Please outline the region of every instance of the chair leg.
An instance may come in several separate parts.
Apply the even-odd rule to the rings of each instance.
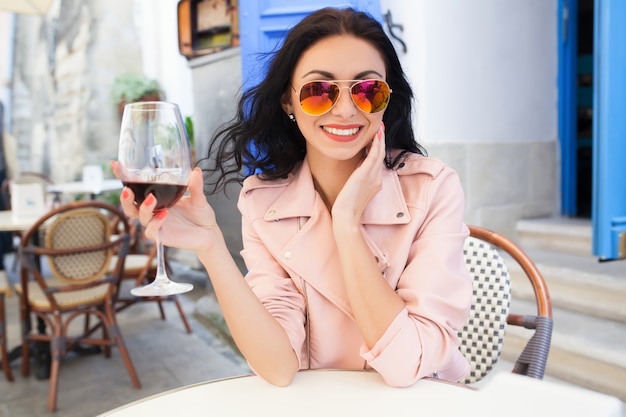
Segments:
[[[134,387],[137,389],[141,388],[141,384],[127,349],[118,325],[117,324],[115,314],[115,307],[111,301],[104,308],[104,320],[102,324],[106,328],[109,344],[110,345],[115,345],[119,350],[130,377]]]
[[[111,340],[112,338],[111,334],[106,323],[102,322],[102,335],[103,339],[107,340]],[[111,344],[108,344],[104,346],[104,357],[108,359],[111,357]]]
[[[161,317],[162,320],[165,320],[166,318],[162,303],[162,298],[158,297],[156,301],[157,302]]]
[[[130,377],[134,387],[138,389],[141,388],[141,384],[139,380],[138,376],[131,359],[121,334],[117,325],[113,320],[109,323],[105,326],[109,328],[108,333],[110,337],[110,343],[116,345],[121,355]]]
[[[11,382],[15,380],[14,379],[9,365],[8,355],[6,345],[6,334],[5,311],[5,294],[0,292],[0,360],[2,364],[2,369],[5,374],[6,379]]]
[[[60,350],[60,346],[62,337],[57,333],[52,339],[50,345],[51,361],[49,386],[48,405],[48,411],[52,412],[56,411],[56,407],[58,394],[58,385],[60,369],[60,361],[62,353]],[[55,334],[61,330],[54,329]]]
[[[141,384],[139,379],[124,342],[120,339],[117,345],[130,377],[134,387],[137,389],[141,388]]]
[[[178,311],[187,333],[191,335],[192,331],[187,319],[186,315],[177,297],[175,295],[171,297],[174,302]]]
[[[10,367],[8,359],[8,353],[6,348],[6,344],[3,343],[0,347],[1,353],[0,353],[2,364],[2,369],[5,374],[6,379],[10,382],[14,382],[14,378],[11,370]]]
[[[22,364],[21,371],[23,377],[28,377],[30,374],[30,341],[26,334],[24,335],[22,340],[21,355],[21,360]]]

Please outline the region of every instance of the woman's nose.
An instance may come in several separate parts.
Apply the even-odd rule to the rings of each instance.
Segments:
[[[358,110],[351,96],[351,91],[349,86],[345,86],[340,88],[339,95],[336,103],[331,110],[332,114],[340,115],[344,117],[349,117],[354,115]]]

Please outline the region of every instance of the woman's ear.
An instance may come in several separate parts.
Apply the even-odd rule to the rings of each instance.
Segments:
[[[281,102],[281,106],[287,115],[288,114],[293,113],[293,107],[289,91],[288,91],[283,94]]]

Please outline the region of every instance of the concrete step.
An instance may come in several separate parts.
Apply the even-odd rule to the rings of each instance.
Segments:
[[[535,263],[546,281],[553,305],[554,328],[551,349],[546,369],[546,375],[586,388],[616,396],[626,403],[626,261],[599,262],[597,258],[591,255],[591,221],[582,219],[557,218],[524,220],[518,223],[518,243]],[[536,310],[533,303],[534,297],[533,290],[518,265],[508,262],[512,283],[512,308],[514,312],[534,314]],[[514,361],[532,332],[512,326],[508,328],[503,359]]]
[[[626,260],[606,262],[598,262],[595,257],[527,248],[526,252],[535,263],[546,281],[551,298],[553,306],[594,316],[626,323]],[[534,298],[532,288],[520,267],[509,262],[508,264],[511,276],[514,297],[530,300]]]
[[[551,217],[549,218],[524,219],[517,222],[517,236],[516,240],[519,245],[526,249],[531,248],[587,256],[591,255],[592,241],[592,227],[590,219],[586,219],[559,217]]]

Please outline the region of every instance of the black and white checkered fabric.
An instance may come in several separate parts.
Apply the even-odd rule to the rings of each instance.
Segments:
[[[491,370],[496,363],[501,353],[510,301],[510,281],[509,274],[504,261],[497,250],[490,244],[473,237],[468,237],[464,246],[465,263],[468,270],[473,279],[473,300],[469,318],[464,328],[459,332],[460,346],[461,351],[470,363],[470,372],[463,382],[469,384],[479,381]]]

